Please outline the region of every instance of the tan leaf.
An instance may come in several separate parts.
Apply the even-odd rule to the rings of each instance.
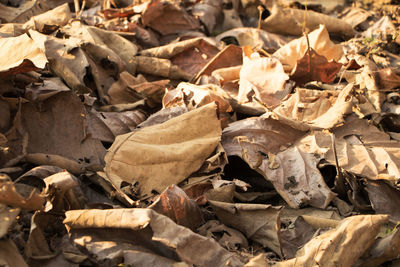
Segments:
[[[105,170],[108,176],[118,188],[122,181],[132,182],[135,181],[139,182],[140,192],[141,196],[149,195],[153,191],[162,192],[165,188],[172,184],[177,184],[186,178],[192,173],[200,168],[204,161],[214,150],[219,142],[221,134],[221,129],[220,122],[217,117],[215,104],[209,104],[174,118],[161,124],[147,127],[135,132],[116,137],[116,140],[105,157],[106,165]]]
[[[340,44],[336,44],[331,41],[327,29],[324,25],[320,25],[319,27],[310,33],[308,35],[310,46],[318,54],[325,57],[328,61],[332,60],[339,61],[343,54],[343,49]],[[290,42],[275,52],[273,56],[279,59],[283,66],[284,66],[285,70],[292,71],[296,64],[299,59],[303,57],[308,49],[307,41],[304,36]],[[283,24],[286,28],[290,28],[287,25]]]
[[[351,113],[352,109],[352,96],[353,84],[348,84],[345,88],[340,91],[323,90],[325,91],[303,89],[299,89],[285,101],[273,110],[273,114],[283,123],[290,125],[290,126],[304,131],[310,129],[328,129],[343,122],[345,115]]]
[[[3,38],[0,39],[0,47],[2,47],[0,54],[0,77],[7,76],[13,74],[21,73],[44,68],[47,62],[46,56],[35,43],[28,35],[25,34],[17,37]]]
[[[3,23],[6,22],[12,22],[23,23],[29,20],[33,16],[37,15],[49,10],[49,6],[45,3],[49,1],[27,1],[16,8],[0,4],[0,17]]]
[[[196,234],[187,228],[175,224],[172,220],[165,216],[161,215],[150,209],[116,209],[114,210],[83,210],[67,211],[64,223],[72,236],[74,243],[84,247],[92,253],[99,255],[99,261],[107,258],[111,259],[116,256],[108,255],[115,251],[127,252],[119,255],[124,255],[122,262],[126,264],[132,264],[142,266],[172,266],[176,259],[167,258],[172,254],[162,253],[168,249],[175,251],[180,259],[189,264],[194,264],[198,266],[241,266],[243,265],[234,254],[225,250],[214,240]],[[143,239],[151,248],[143,248]],[[127,244],[122,247],[122,243]]]
[[[302,26],[304,22],[311,31],[317,29],[320,25],[324,25],[331,34],[336,33],[348,37],[352,37],[355,33],[351,25],[344,21],[324,14],[312,11],[288,8],[282,9],[277,6],[276,4],[270,11],[271,15],[261,22],[261,27],[267,31],[280,34],[297,35],[302,35]]]
[[[245,47],[244,52],[243,65],[240,72],[240,77],[238,99],[239,103],[251,102],[252,96],[253,95],[268,107],[273,107],[278,105],[289,93],[291,88],[286,86],[286,82],[289,78],[287,74],[284,71],[281,63],[276,58],[263,58],[257,53],[253,53],[249,47]]]
[[[28,210],[42,210],[45,200],[45,196],[37,193],[35,189],[31,191],[30,195],[26,198],[20,195],[17,191],[15,186],[13,182],[9,181],[0,181],[0,204],[5,204],[11,206],[20,208]]]
[[[353,266],[366,250],[373,244],[376,237],[380,230],[380,227],[389,220],[387,215],[359,215],[345,218],[336,228],[314,238],[307,243],[302,249],[298,251],[295,258],[288,261],[279,262],[276,266],[280,267],[299,266],[309,267],[318,265],[329,266],[338,266],[349,267]]]
[[[71,18],[71,15],[68,3],[59,6],[42,14],[31,17],[29,21],[26,22],[23,26],[26,30],[33,29],[38,31],[43,32],[47,30],[51,30],[52,31],[57,28],[63,26],[67,24]]]

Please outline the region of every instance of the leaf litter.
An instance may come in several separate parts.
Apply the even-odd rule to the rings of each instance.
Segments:
[[[400,114],[400,58],[399,5],[395,0],[356,1],[264,1],[121,0],[107,1],[52,0],[48,1],[10,0],[0,2],[0,162],[0,266],[15,266],[382,266],[395,266],[400,263],[399,205],[400,127],[398,121]]]

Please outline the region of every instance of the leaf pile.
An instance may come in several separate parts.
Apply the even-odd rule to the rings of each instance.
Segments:
[[[400,262],[400,211],[400,97],[400,41],[398,5],[388,0],[369,2],[324,1],[168,0],[130,1],[8,0],[0,3],[0,265],[9,266],[378,266],[386,262],[392,266]]]

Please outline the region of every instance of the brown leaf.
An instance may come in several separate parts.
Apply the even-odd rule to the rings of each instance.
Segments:
[[[343,65],[334,61],[328,61],[324,56],[318,55],[311,47],[300,60],[299,59],[296,65],[291,74],[290,79],[295,81],[298,85],[302,85],[310,81],[319,81],[325,83],[332,83],[336,77],[336,75]]]
[[[205,223],[201,212],[196,202],[188,197],[184,191],[175,185],[171,185],[162,193],[160,195],[156,201],[148,207],[159,213],[168,217],[178,224],[186,227],[194,231],[202,224]]]
[[[367,179],[366,182],[366,191],[368,192],[368,196],[371,202],[373,208],[377,214],[386,214],[390,215],[390,220],[396,224],[400,219],[400,212],[397,207],[400,203],[400,196],[399,191],[383,181],[379,180],[374,181]]]
[[[17,115],[17,123],[14,129],[9,133],[10,155],[17,156],[21,154],[26,155],[26,159],[40,165],[56,165],[64,168],[68,166],[72,167],[71,172],[76,173],[87,167],[98,169],[102,167],[105,150],[100,141],[86,136],[86,111],[84,105],[76,95],[71,91],[67,91],[58,93],[42,102],[40,110],[31,103],[25,103],[21,105],[20,111]]]
[[[171,252],[176,252],[181,261],[198,266],[241,266],[243,265],[234,254],[229,252],[224,249],[214,240],[201,236],[182,226],[175,224],[172,220],[165,216],[161,215],[150,209],[117,209],[115,210],[85,210],[67,211],[64,223],[72,236],[73,241],[78,245],[83,246],[91,252],[98,255],[96,259],[101,260],[106,258],[113,259],[114,255],[108,255],[114,251],[127,252],[119,255],[124,255],[122,259],[120,258],[113,264],[123,263],[127,264],[161,266],[172,266],[177,259]],[[150,245],[143,249],[143,241]],[[81,242],[87,238],[91,238],[89,242]],[[126,245],[121,244],[123,239]],[[127,249],[132,250],[132,252],[126,251]]]
[[[117,187],[124,181],[130,182],[139,181],[140,196],[148,196],[154,190],[161,192],[167,187],[172,184],[177,184],[186,178],[192,173],[200,168],[206,158],[209,157],[219,143],[221,132],[220,122],[217,117],[215,104],[210,104],[189,112],[158,125],[150,126],[128,134],[117,137],[113,145],[109,150],[105,158],[107,175]],[[126,155],[130,155],[128,159]]]
[[[136,127],[138,125],[146,119],[146,115],[143,111],[139,110],[128,111],[122,112],[99,112],[93,109],[88,113],[87,120],[87,126],[88,124],[87,132],[93,138],[103,141],[111,143],[115,140],[116,136],[128,133],[134,130]]]
[[[384,68],[386,69],[381,69],[378,71],[379,83],[380,84],[382,88],[380,89],[385,90],[391,90],[395,88],[400,87],[400,76],[394,71],[390,68]]]
[[[49,1],[26,1],[17,8],[0,4],[0,18],[4,24],[4,22],[12,22],[23,23],[29,20],[33,16],[38,15],[50,9],[47,3],[45,3]]]
[[[142,15],[142,19],[143,25],[151,28],[163,35],[178,33],[185,31],[198,29],[200,25],[198,21],[193,17],[188,14],[185,10],[176,3],[168,1],[158,0],[152,0],[147,6],[145,10]]]
[[[209,202],[212,208],[215,212],[219,220],[226,225],[238,230],[245,234],[246,237],[261,244],[265,247],[267,247],[279,255],[281,255],[281,249],[279,233],[280,231],[280,221],[279,219],[281,207],[274,207],[270,205],[256,204],[237,204],[215,201],[208,199]]]

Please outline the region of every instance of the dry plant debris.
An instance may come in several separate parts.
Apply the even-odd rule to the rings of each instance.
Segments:
[[[394,0],[303,0],[48,0],[0,0],[0,266],[17,266],[283,266],[398,266],[400,262],[400,57],[399,2]]]

